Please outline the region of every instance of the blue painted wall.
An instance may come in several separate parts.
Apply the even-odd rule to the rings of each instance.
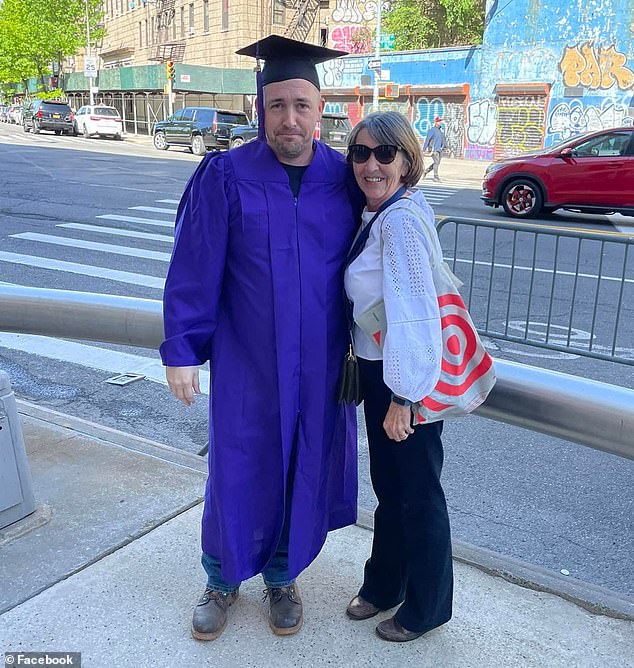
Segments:
[[[486,27],[482,47],[443,49],[382,55],[382,68],[389,71],[389,80],[400,84],[427,85],[469,84],[470,96],[462,114],[464,139],[460,148],[465,157],[489,159],[495,155],[519,152],[536,144],[547,146],[583,131],[634,124],[634,0],[488,0]],[[333,61],[320,70],[324,86],[351,88],[360,85],[360,75],[372,73],[367,67],[368,56],[356,56]],[[410,100],[391,104],[402,110],[407,104],[416,130],[422,135],[427,131],[426,114],[419,111],[419,106],[447,113],[447,100],[438,98],[434,100]],[[454,110],[454,125],[461,116]]]

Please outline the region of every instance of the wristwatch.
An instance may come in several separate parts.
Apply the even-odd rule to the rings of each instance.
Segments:
[[[391,400],[398,405],[405,407],[409,407],[413,405],[414,402],[408,400],[392,393],[392,395]]]

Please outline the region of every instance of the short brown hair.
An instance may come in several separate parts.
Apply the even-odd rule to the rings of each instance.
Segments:
[[[403,151],[405,160],[409,168],[407,173],[401,180],[407,187],[416,185],[422,176],[424,166],[419,142],[409,122],[402,114],[392,111],[378,112],[370,114],[357,124],[350,133],[348,140],[348,146],[356,143],[358,135],[364,128],[374,140],[380,144],[396,145]]]

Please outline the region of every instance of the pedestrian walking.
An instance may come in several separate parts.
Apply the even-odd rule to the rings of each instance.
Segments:
[[[442,154],[446,147],[446,138],[442,128],[442,118],[436,117],[434,121],[434,125],[429,130],[424,143],[423,151],[431,151],[432,165],[425,170],[423,174],[423,178],[433,170],[434,176],[434,181],[440,181],[438,170],[441,160]]]
[[[171,392],[188,406],[199,391],[198,366],[209,360],[211,373],[209,470],[202,524],[202,563],[207,575],[207,585],[194,611],[191,634],[198,640],[214,640],[224,631],[229,607],[236,599],[241,581],[262,573],[269,603],[269,624],[276,635],[292,635],[303,625],[303,608],[295,578],[318,556],[328,531],[355,523],[357,506],[356,443],[356,407],[337,403],[337,388],[348,339],[342,281],[345,258],[358,225],[363,197],[343,156],[312,137],[324,107],[315,64],[345,54],[274,35],[237,52],[267,61],[258,77],[258,99],[261,137],[230,151],[207,154],[190,180],[178,207],[174,249],[164,289],[164,341],[160,349]]]

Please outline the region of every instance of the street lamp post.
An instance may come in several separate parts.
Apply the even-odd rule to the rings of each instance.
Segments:
[[[91,48],[90,28],[89,19],[89,9],[88,0],[85,0],[86,26],[86,59],[92,59]],[[93,77],[88,77],[89,85],[89,97],[90,105],[93,106],[94,104],[93,81]]]
[[[376,29],[375,52],[375,60],[380,62],[381,23],[382,0],[377,0],[377,20]],[[374,77],[373,100],[372,108],[375,113],[379,110],[379,82],[381,69],[379,65],[374,71]]]

